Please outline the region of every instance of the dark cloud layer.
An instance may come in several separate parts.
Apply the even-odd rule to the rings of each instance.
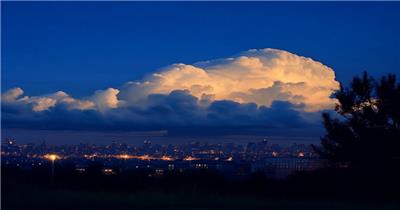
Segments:
[[[3,104],[2,109],[2,128],[39,129],[62,130],[132,130],[136,131],[157,130],[168,130],[170,135],[216,135],[258,133],[267,133],[272,130],[285,128],[290,129],[307,128],[319,126],[319,120],[313,120],[318,113],[308,113],[303,111],[289,102],[285,101],[274,101],[270,107],[262,106],[258,106],[253,103],[247,103],[243,104],[228,100],[217,100],[205,104],[200,100],[184,90],[176,90],[168,94],[152,94],[147,97],[146,106],[133,106],[121,107],[117,109],[112,109],[105,113],[98,112],[94,110],[70,110],[64,106],[55,106],[41,112],[32,111],[29,107]]]

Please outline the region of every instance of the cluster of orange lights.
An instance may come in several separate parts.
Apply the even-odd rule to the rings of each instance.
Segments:
[[[61,158],[59,155],[55,154],[47,154],[43,156],[45,158],[49,160],[54,161],[58,159],[62,159]]]
[[[165,156],[165,155],[161,157],[155,157],[147,155],[140,155],[140,156],[124,154],[120,154],[113,157],[120,159],[131,159],[148,160],[146,161],[152,160],[156,160],[171,161],[175,160],[174,158],[169,156]]]
[[[164,155],[165,156],[158,157],[150,156],[146,154],[147,155],[139,155],[141,156],[135,155],[124,154],[120,154],[118,155],[108,155],[104,156],[104,157],[122,159],[137,159],[147,161],[154,160],[173,161],[176,159],[172,157]],[[62,157],[56,154],[47,154],[42,157],[44,158],[53,161],[57,160],[62,158]],[[187,161],[193,161],[200,160],[200,158],[198,158],[191,156],[187,156],[182,160]],[[90,155],[84,155],[85,158],[103,157],[103,156],[94,154]],[[305,157],[305,155],[302,151],[297,154],[298,157]],[[271,152],[273,157],[277,157],[279,153],[275,152]],[[228,161],[233,161],[233,157],[229,157],[225,160]],[[219,160],[219,158],[215,158],[215,160]]]
[[[165,156],[158,157],[150,156],[146,154],[147,155],[139,155],[141,156],[135,155],[124,154],[114,155],[108,155],[104,156],[93,154],[91,155],[84,155],[85,158],[89,159],[97,157],[104,157],[122,159],[137,159],[147,161],[154,160],[173,161],[176,159],[172,157],[164,155]],[[57,160],[62,158],[62,157],[56,154],[47,154],[42,157],[44,158],[53,161]],[[182,160],[187,161],[194,161],[199,160],[201,159],[191,156],[187,156]],[[305,157],[305,155],[302,151],[297,154],[298,157]],[[273,157],[277,157],[279,153],[275,152],[271,152]],[[225,160],[228,161],[232,161],[234,157],[229,157]],[[215,160],[219,160],[219,158],[215,158]]]
[[[120,154],[113,157],[120,159],[131,159],[148,160],[159,160],[168,161],[172,161],[176,160],[175,158],[168,156],[165,155],[160,157],[156,157],[147,155],[143,155],[139,156],[124,154]],[[191,156],[186,156],[186,157],[182,159],[185,161],[194,161],[199,160],[201,159]],[[230,157],[226,160],[228,161],[232,161],[233,159],[234,158]],[[217,160],[220,158],[216,159]]]
[[[157,158],[147,155],[142,155],[140,156],[133,156],[133,158],[141,160],[146,160],[147,161],[156,159]]]
[[[175,161],[176,159],[176,158],[169,156],[164,155],[160,157],[156,157],[147,155],[139,155],[141,156],[135,155],[124,154],[120,154],[118,155],[104,156],[109,158],[126,159],[124,160],[131,159],[136,159],[146,161],[154,160],[171,161]],[[192,157],[194,156],[187,156],[182,159],[185,161],[193,161],[200,160],[200,158]],[[85,158],[101,157],[103,156],[95,155],[84,155]],[[232,161],[233,159],[233,157],[229,157],[225,160],[228,161]],[[215,160],[219,160],[221,158],[217,157],[213,159]]]
[[[192,161],[199,160],[199,158],[197,158],[190,156],[185,157],[183,160],[188,161]]]
[[[88,159],[89,159],[97,157],[97,154],[86,155],[85,153],[84,157]]]
[[[159,159],[166,161],[174,161],[175,159],[169,156],[163,156]]]
[[[119,154],[121,155],[116,155],[115,158],[122,159],[132,159],[133,157],[133,156],[126,154]]]

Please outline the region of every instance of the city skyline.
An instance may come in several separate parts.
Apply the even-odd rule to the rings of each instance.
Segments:
[[[321,167],[321,161],[310,145],[293,143],[285,146],[271,143],[265,139],[261,141],[244,144],[226,143],[208,143],[194,142],[175,144],[156,144],[145,139],[140,145],[134,145],[118,142],[102,145],[90,144],[50,145],[45,142],[38,144],[31,143],[22,144],[13,139],[2,140],[2,163],[9,167],[16,167],[31,170],[46,164],[50,160],[53,165],[56,160],[59,164],[75,164],[74,170],[84,174],[92,163],[101,162],[103,166],[101,170],[106,175],[114,175],[123,171],[136,170],[151,170],[149,176],[159,176],[167,172],[177,171],[184,172],[195,170],[216,170],[232,178],[246,177],[255,172],[267,170],[271,177],[280,179],[285,178],[295,171],[312,171]],[[241,169],[245,164],[245,170]]]

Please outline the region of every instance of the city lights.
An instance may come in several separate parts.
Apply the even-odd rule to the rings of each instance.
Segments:
[[[75,163],[75,172],[82,174],[86,173],[90,171],[89,166],[95,160],[104,164],[100,170],[104,174],[117,174],[125,170],[134,169],[148,169],[152,175],[158,169],[158,176],[162,174],[160,170],[167,171],[183,171],[195,169],[224,171],[233,175],[238,173],[242,174],[251,173],[260,170],[284,170],[288,171],[299,170],[313,170],[319,167],[319,159],[312,151],[312,147],[302,144],[295,144],[287,146],[283,146],[276,144],[270,144],[266,141],[254,142],[250,142],[245,145],[225,144],[215,143],[215,144],[195,142],[175,145],[166,145],[152,144],[148,140],[141,146],[113,142],[111,145],[98,145],[90,144],[50,146],[43,144],[39,145],[29,144],[19,144],[15,141],[11,144],[7,141],[3,141],[2,156],[6,165],[12,166],[34,168],[42,165],[44,160],[50,163],[49,167],[51,175],[51,183],[57,178],[58,166],[62,165],[64,161]],[[247,166],[247,170],[242,168]]]
[[[165,155],[161,157],[161,160],[168,161],[174,161],[175,159],[171,157],[167,156],[165,156]]]
[[[123,159],[130,159],[134,157],[127,154],[120,154],[122,155],[117,155],[116,158]]]
[[[48,159],[49,160],[54,161],[61,158],[59,155],[55,154],[47,154],[43,156],[45,157],[44,158]]]
[[[55,160],[62,158],[59,155],[55,154],[47,154],[43,156],[45,157],[43,158],[45,158],[51,161],[51,183],[54,183],[54,179],[55,167]]]
[[[186,161],[193,161],[198,160],[200,159],[190,156],[188,156],[183,159]]]

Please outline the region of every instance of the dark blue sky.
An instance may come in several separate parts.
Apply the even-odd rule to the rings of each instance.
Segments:
[[[222,2],[216,3],[198,2],[176,3],[156,3],[122,2],[118,3],[96,2],[85,3],[81,2],[2,2],[2,90],[17,86],[22,87],[29,96],[63,90],[77,97],[90,94],[95,90],[110,87],[117,87],[129,80],[140,79],[145,74],[170,64],[180,62],[188,64],[203,60],[227,57],[252,48],[274,48],[281,49],[318,60],[334,69],[339,80],[348,81],[350,77],[366,69],[376,76],[389,72],[400,72],[400,2],[380,3],[341,2],[314,3],[272,2],[234,3]]]

